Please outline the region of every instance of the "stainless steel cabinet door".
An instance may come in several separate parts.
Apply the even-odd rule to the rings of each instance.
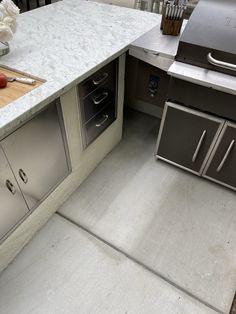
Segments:
[[[219,119],[209,115],[178,105],[171,103],[166,103],[158,139],[157,156],[159,158],[181,167],[182,168],[187,169],[196,174],[201,174],[215,142],[223,126],[224,120]]]
[[[231,122],[226,122],[215,147],[210,158],[204,171],[203,176],[214,181],[222,184],[236,190],[236,124],[230,123]]]
[[[31,209],[44,199],[59,182],[68,174],[69,170],[65,150],[56,104],[51,104],[47,109],[40,113],[35,117],[2,141],[2,146],[10,163],[22,191],[29,207]]]
[[[0,239],[9,231],[29,212],[26,204],[24,200],[21,192],[11,170],[7,160],[0,146]]]

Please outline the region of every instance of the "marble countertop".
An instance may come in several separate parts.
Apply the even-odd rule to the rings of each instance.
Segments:
[[[44,84],[10,104],[0,109],[0,139],[9,132],[53,100],[80,82],[100,67],[127,50],[130,44],[139,37],[159,24],[159,15],[137,10],[114,6],[82,0],[64,0],[20,15],[18,21],[18,29],[13,40],[10,44],[11,51],[8,55],[1,57],[0,64],[19,70],[46,80]]]

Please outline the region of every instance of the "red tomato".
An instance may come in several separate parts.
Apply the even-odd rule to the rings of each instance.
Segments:
[[[0,88],[3,88],[7,86],[7,76],[5,74],[1,73],[0,74]]]

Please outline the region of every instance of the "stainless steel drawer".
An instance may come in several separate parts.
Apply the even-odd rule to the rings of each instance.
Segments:
[[[116,60],[105,66],[87,79],[81,84],[79,88],[80,96],[82,98],[87,96],[98,88],[102,86],[106,89],[114,92],[116,87]]]
[[[85,104],[81,107],[83,108],[82,119],[84,123],[88,122],[88,121],[101,111],[110,103],[115,101],[115,96],[114,92],[104,88],[98,88],[96,91],[92,92],[89,96],[85,98],[83,102]]]
[[[83,126],[84,128],[84,133],[83,131],[84,137],[84,146],[88,145],[94,140],[111,124],[116,120],[116,111],[115,104],[116,103],[112,102],[103,110],[87,123]]]

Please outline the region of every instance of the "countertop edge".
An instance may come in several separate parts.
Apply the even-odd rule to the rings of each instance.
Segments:
[[[39,112],[45,108],[45,107],[56,99],[60,97],[67,92],[72,88],[76,87],[76,86],[105,65],[117,58],[128,51],[130,45],[128,45],[100,63],[96,65],[88,71],[73,81],[64,86],[63,88],[53,93],[41,101],[36,104],[31,108],[16,117],[2,127],[0,129],[0,140],[6,137],[13,132],[23,124],[28,121]],[[16,100],[11,103],[5,107],[6,108],[10,106],[15,106],[18,100]],[[27,97],[27,94],[21,97]],[[4,110],[4,106],[3,109]]]

